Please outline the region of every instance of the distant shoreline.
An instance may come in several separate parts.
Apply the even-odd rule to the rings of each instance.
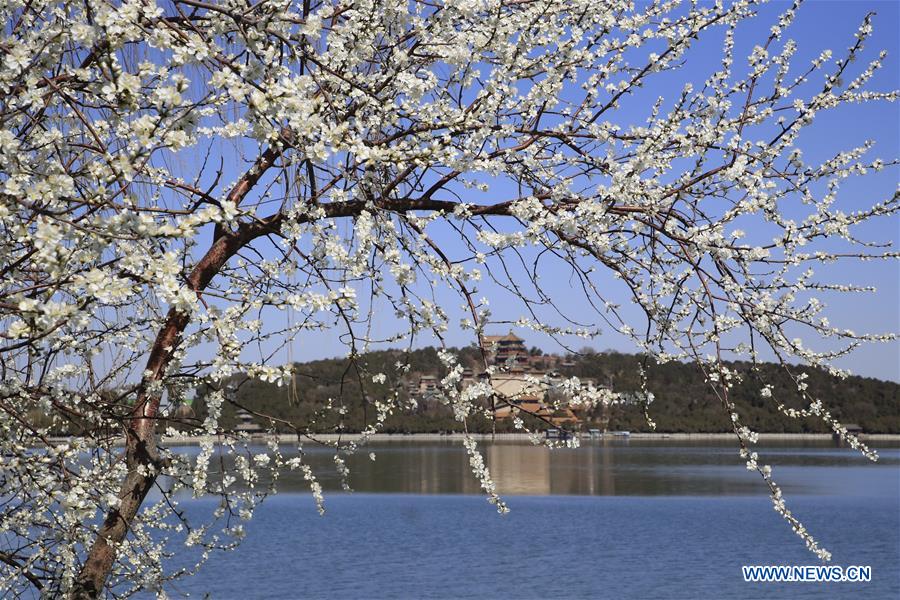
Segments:
[[[637,432],[623,435],[619,432],[609,432],[593,438],[582,436],[582,440],[594,440],[693,441],[709,440],[734,441],[737,437],[732,433],[643,433]],[[376,442],[433,441],[462,441],[465,436],[461,433],[440,434],[436,433],[378,433],[369,436],[369,441]],[[833,435],[825,433],[759,433],[759,441],[786,440],[784,441],[832,441]],[[477,441],[489,441],[493,439],[500,441],[530,441],[531,435],[523,433],[474,433],[470,436]],[[342,441],[358,441],[362,436],[357,433],[340,434],[320,434],[312,436],[317,440],[329,442]],[[864,434],[859,438],[863,441],[900,441],[900,434]],[[167,443],[196,439],[198,444],[205,436],[180,436],[163,439]],[[277,435],[279,443],[290,443],[298,438],[291,434]],[[252,439],[267,440],[271,437],[263,434],[255,434]]]
[[[735,441],[734,433],[630,433],[626,435],[622,432],[609,432],[598,437],[582,437],[582,441],[624,441],[629,440],[652,441]],[[461,433],[440,434],[436,433],[378,433],[369,436],[368,441],[376,442],[462,441],[465,435]],[[759,433],[759,441],[833,441],[833,435],[825,433]],[[163,436],[160,441],[164,446],[197,445],[203,442],[218,440],[220,436]],[[494,434],[474,433],[470,436],[477,441],[499,441],[503,442],[530,441],[530,435],[522,433],[500,433]],[[333,443],[339,441],[346,442],[359,441],[362,436],[356,432],[345,434],[315,434],[311,437],[318,441]],[[292,434],[280,434],[276,436],[265,434],[253,434],[250,439],[254,442],[266,442],[276,437],[279,444],[291,444],[297,442],[297,436]],[[861,441],[869,443],[900,441],[900,434],[861,434]],[[52,437],[47,439],[52,443],[67,443],[71,438],[65,437]],[[305,442],[311,439],[304,436],[300,438]],[[116,445],[123,445],[123,440],[117,440]]]

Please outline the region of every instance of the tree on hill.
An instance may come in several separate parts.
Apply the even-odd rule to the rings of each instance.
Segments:
[[[236,425],[239,406],[251,410],[261,422],[284,434],[292,431],[289,423],[307,423],[315,433],[328,433],[340,430],[353,433],[365,431],[375,417],[371,396],[364,397],[346,367],[351,359],[337,358],[296,364],[294,368],[296,388],[251,378],[235,391],[234,402],[224,405],[218,424],[228,432]],[[658,433],[730,432],[730,419],[720,408],[699,366],[675,361],[647,366],[645,381],[639,376],[643,356],[613,352],[581,352],[578,356],[558,357],[560,361],[572,361],[572,366],[559,368],[559,376],[591,379],[625,397],[639,394],[645,384],[657,397],[650,410]],[[835,418],[857,422],[866,433],[900,434],[900,384],[855,376],[836,378],[821,369],[806,369],[809,391],[815,397],[826,398]],[[759,380],[769,382],[790,407],[802,408],[803,400],[786,373],[773,363],[729,363],[725,365],[745,378],[731,389],[731,396],[739,413],[752,430],[769,433],[831,433],[829,426],[817,418],[785,419],[776,406],[758,394]],[[516,431],[511,419],[482,419],[465,423],[455,422],[450,406],[420,398],[413,408],[396,412],[385,421],[380,431],[410,433],[469,432],[482,433]],[[620,403],[583,414],[582,430],[602,425],[598,422],[608,417],[607,429],[651,432],[640,404]],[[444,367],[433,347],[414,350],[409,354],[409,363],[417,365],[406,380],[415,384],[421,374],[440,377]],[[357,358],[371,370],[386,368],[385,360],[396,353],[370,352]],[[342,395],[358,401],[347,403],[344,415],[328,414],[328,401]],[[390,393],[390,387],[373,385],[368,392],[378,398]],[[400,391],[400,405],[416,399],[417,394]],[[550,425],[532,418],[532,428],[545,429]],[[457,350],[461,356],[478,354],[476,348]],[[195,419],[204,419],[202,396]]]
[[[407,409],[399,386],[417,359],[405,351],[362,361],[369,350],[462,328],[479,348],[464,355],[496,378],[505,366],[490,367],[482,336],[512,324],[555,337],[595,334],[601,325],[631,337],[648,361],[693,360],[709,388],[702,401],[725,415],[743,456],[771,488],[774,506],[819,557],[829,557],[785,505],[768,467],[751,449],[756,436],[738,411],[733,387],[749,377],[725,361],[775,357],[784,373],[777,386],[762,376],[754,391],[790,419],[816,417],[870,457],[872,453],[846,432],[793,364],[826,368],[861,343],[892,338],[834,327],[813,295],[859,291],[812,275],[811,268],[837,261],[895,257],[891,250],[866,242],[858,226],[897,215],[898,196],[847,205],[839,184],[897,164],[831,138],[807,158],[800,149],[802,135],[823,112],[897,99],[874,84],[885,57],[863,48],[874,27],[867,15],[844,52],[801,62],[790,34],[797,6],[790,6],[760,29],[756,0],[721,3],[464,1],[238,2],[231,0],[35,0],[0,4],[6,20],[0,51],[0,473],[0,578],[7,594],[86,597],[165,589],[172,577],[163,558],[176,543],[207,551],[228,545],[276,479],[269,471],[299,469],[320,501],[316,475],[302,459],[248,450],[230,436],[210,437],[194,458],[161,446],[158,435],[175,420],[186,391],[206,387],[203,422],[181,418],[195,433],[220,434],[223,409],[249,381],[313,386],[322,372],[294,373],[283,357],[326,331],[345,347],[357,398],[339,386],[313,415],[297,411],[279,423],[310,444],[317,421],[339,429],[351,403],[369,399],[374,416],[365,433],[380,431],[390,415]],[[460,389],[461,353],[440,349],[441,390],[456,422],[469,423],[511,403],[486,382]],[[179,508],[183,493],[223,497],[211,523],[188,522]],[[569,402],[593,407],[616,402],[616,393],[570,380]],[[502,512],[507,510],[471,437],[465,445],[487,498]],[[333,444],[336,468],[346,477],[343,458],[361,444]],[[79,436],[61,443],[48,438],[56,428],[76,424]],[[548,286],[545,273],[568,280],[565,300]],[[232,453],[234,470],[222,474],[215,452]],[[736,38],[760,35],[746,52]],[[620,304],[623,296],[634,302],[639,318]]]

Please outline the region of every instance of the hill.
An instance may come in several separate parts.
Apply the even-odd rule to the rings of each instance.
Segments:
[[[395,379],[379,384],[363,377],[370,402],[365,401],[360,391],[360,376],[345,359],[327,359],[298,364],[294,384],[282,387],[256,379],[245,380],[232,394],[240,406],[322,432],[335,432],[342,421],[344,431],[358,431],[375,418],[371,400],[388,394],[399,382]],[[729,432],[729,418],[696,365],[674,362],[647,368],[648,388],[656,397],[649,410],[659,432]],[[859,424],[865,433],[900,433],[900,384],[856,376],[840,379],[818,369],[797,369],[808,374],[809,391],[841,422]],[[745,424],[757,431],[774,433],[829,432],[828,428],[816,418],[793,420],[778,413],[775,398],[792,408],[804,407],[788,375],[775,364],[762,364],[754,374],[749,363],[729,363],[730,367],[743,375],[743,382],[735,387],[732,398]],[[639,356],[614,352],[589,352],[557,358],[559,374],[594,379],[618,392],[640,391]],[[406,389],[400,395],[407,409],[393,413],[386,422],[385,432],[445,432],[462,430],[449,409],[433,399],[412,402]],[[609,409],[609,430],[650,431],[639,406],[620,406]],[[426,348],[413,351],[408,357],[412,374],[446,375],[435,348]],[[394,372],[394,364],[407,354],[399,351],[380,351],[368,353],[359,360],[370,372]],[[469,422],[469,431],[514,431],[511,421],[477,418]],[[228,429],[237,423],[237,408],[226,402],[220,423]],[[460,354],[462,364],[475,364],[479,352],[474,348],[454,349]],[[761,379],[773,386],[773,399],[760,398]],[[586,416],[585,428],[600,420],[599,411]],[[194,406],[198,417],[203,415],[203,391]],[[340,418],[335,410],[324,410],[329,406],[342,408],[344,413]]]

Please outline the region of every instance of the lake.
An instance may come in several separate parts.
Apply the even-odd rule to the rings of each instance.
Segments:
[[[354,494],[341,493],[337,476],[326,476],[331,454],[321,450],[307,449],[326,490],[326,516],[318,516],[306,484],[295,472],[283,480],[280,494],[266,500],[246,527],[247,537],[237,551],[214,554],[198,575],[173,584],[171,597],[247,598],[867,598],[900,598],[900,446],[880,444],[880,460],[875,465],[852,451],[823,443],[762,442],[757,450],[771,464],[793,512],[833,554],[832,565],[871,565],[871,583],[744,583],[741,565],[814,565],[817,561],[774,510],[759,476],[746,470],[733,445],[721,442],[587,441],[580,449],[550,451],[520,443],[483,444],[482,448],[500,493],[504,494],[512,512],[502,517],[481,497],[460,443],[389,442],[372,445],[350,462]],[[211,500],[190,501],[188,512],[200,515],[214,507]],[[369,461],[368,450],[376,451],[376,461]]]

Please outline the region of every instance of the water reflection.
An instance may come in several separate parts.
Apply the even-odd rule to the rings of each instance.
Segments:
[[[746,470],[734,447],[726,444],[680,442],[676,443],[603,441],[586,444],[578,449],[555,450],[518,443],[487,443],[480,446],[499,492],[506,495],[692,496],[752,495],[765,494],[768,490],[757,474]],[[449,442],[388,442],[375,444],[346,460],[351,472],[350,484],[355,491],[371,493],[444,494],[479,494],[481,488],[470,472],[468,457],[460,444]],[[821,444],[782,445],[759,449],[762,456],[775,467],[775,476],[787,494],[804,494],[897,496],[900,489],[900,448],[882,448],[879,463],[871,463],[852,451]],[[341,489],[330,451],[322,448],[309,448],[304,452],[324,488],[332,491]],[[308,484],[297,471],[280,476],[279,492],[308,491]],[[196,448],[182,448],[183,453],[196,453]],[[367,454],[371,451],[377,455],[373,463]]]

